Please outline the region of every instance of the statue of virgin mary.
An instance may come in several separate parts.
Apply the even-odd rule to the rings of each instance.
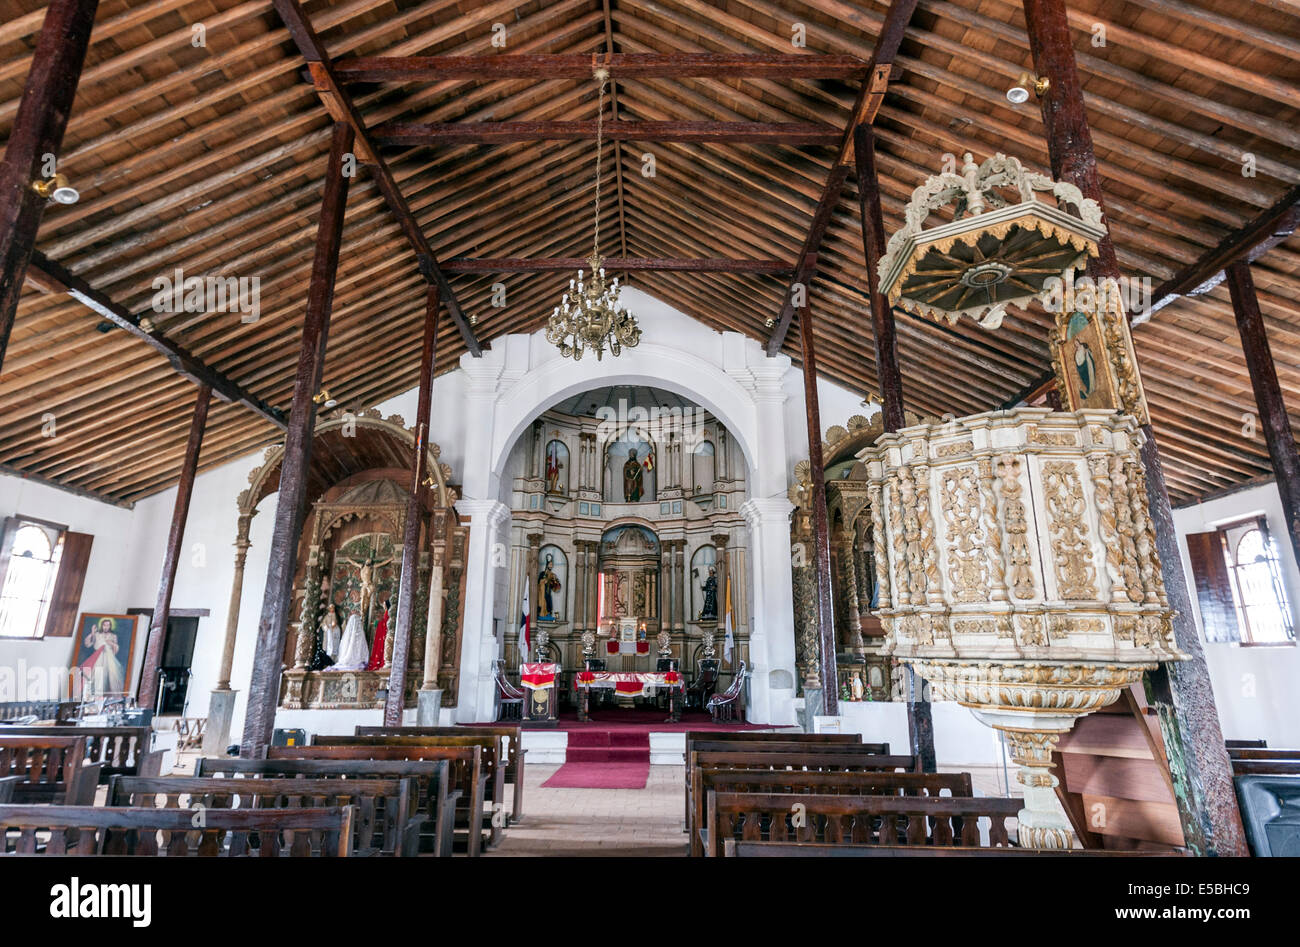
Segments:
[[[354,612],[348,618],[339,647],[338,658],[334,665],[334,670],[360,670],[366,668],[370,655],[360,616]]]

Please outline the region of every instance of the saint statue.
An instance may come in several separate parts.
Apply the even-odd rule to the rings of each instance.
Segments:
[[[717,620],[717,591],[718,585],[715,568],[710,566],[708,577],[701,587],[703,592],[703,604],[700,615],[700,620]]]
[[[379,670],[385,666],[385,651],[388,632],[388,627],[390,600],[385,600],[383,607],[376,625],[373,643],[367,665],[367,670]]]
[[[349,615],[340,644],[338,658],[334,666],[335,670],[361,670],[366,668],[369,658],[369,652],[360,616],[356,611]]]
[[[623,472],[623,489],[626,502],[638,502],[642,499],[644,487],[643,480],[643,469],[641,464],[637,459],[636,447],[631,447],[628,452],[628,458],[624,465]]]
[[[554,556],[547,554],[543,570],[539,573],[538,582],[539,600],[545,604],[538,617],[539,621],[557,621],[554,608],[554,595],[561,587],[561,583],[553,568]]]
[[[318,628],[313,652],[309,665],[311,670],[320,671],[333,665],[339,649],[342,631],[338,623],[334,608],[327,605],[324,618]]]
[[[859,671],[854,670],[850,684],[851,694],[851,700],[857,702],[863,700],[864,694],[864,685]]]
[[[548,445],[546,459],[546,492],[553,494],[558,492],[560,473],[562,466],[559,455],[559,444],[553,441]]]

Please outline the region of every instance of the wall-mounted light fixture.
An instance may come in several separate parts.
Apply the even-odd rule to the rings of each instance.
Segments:
[[[1031,89],[1040,99],[1050,86],[1050,80],[1046,78],[1039,78],[1026,71],[1022,72],[1015,85],[1008,89],[1006,93],[1007,100],[1013,104],[1022,104],[1028,100]]]
[[[81,194],[75,188],[71,186],[67,177],[61,173],[56,173],[52,178],[32,182],[31,187],[43,199],[66,205],[76,204]]]

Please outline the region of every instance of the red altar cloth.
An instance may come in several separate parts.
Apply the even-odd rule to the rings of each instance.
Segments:
[[[552,663],[523,663],[521,667],[521,684],[531,689],[538,689],[550,687],[554,684],[559,665]]]
[[[682,690],[684,685],[680,675],[677,671],[657,672],[632,672],[582,671],[577,674],[575,681],[575,688],[602,689],[614,689],[618,694],[626,696],[643,696],[661,687],[671,690]]]

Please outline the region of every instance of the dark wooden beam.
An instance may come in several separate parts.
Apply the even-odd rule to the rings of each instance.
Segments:
[[[27,280],[47,293],[65,293],[105,320],[144,341],[168,359],[174,369],[198,385],[210,387],[221,400],[242,404],[281,429],[285,429],[286,421],[283,411],[271,405],[219,371],[209,366],[183,346],[167,337],[157,328],[145,328],[142,319],[55,261],[51,260],[38,251],[33,251]]]
[[[886,245],[880,189],[875,157],[875,135],[869,122],[856,125],[854,136],[854,154],[872,321],[876,371],[881,399],[883,429],[888,432],[897,431],[905,425],[901,376],[898,363],[894,309],[879,288],[878,264]],[[924,685],[912,668],[906,666],[907,707],[910,751],[916,756],[923,772],[935,772],[937,768],[932,711],[929,700],[924,696]]]
[[[855,162],[872,321],[876,371],[882,404],[882,418],[885,432],[893,432],[904,426],[903,396],[896,347],[896,329],[893,309],[888,300],[879,290],[878,264],[885,251],[886,244],[880,190],[875,159],[875,136],[871,126],[863,124],[855,129]]]
[[[615,258],[605,258],[604,267],[607,271],[648,271],[707,272],[774,275],[787,276],[795,270],[790,264],[776,260],[748,260],[721,258]],[[462,258],[443,261],[442,268],[445,273],[480,273],[574,271],[589,268],[585,257],[539,259],[515,258]]]
[[[1300,226],[1300,185],[1296,185],[1286,192],[1278,201],[1241,227],[1225,236],[1216,246],[1163,282],[1153,291],[1151,307],[1146,314],[1135,314],[1134,324],[1146,321],[1156,311],[1180,296],[1202,295],[1224,280],[1226,268],[1239,261],[1252,262],[1291,236]]]
[[[0,167],[0,362],[2,366],[40,222],[47,202],[30,185],[47,177],[46,155],[58,156],[81,73],[99,0],[54,0],[48,5]]]
[[[353,148],[354,137],[351,125],[335,122],[325,179],[292,404],[284,446],[267,575],[248,696],[241,752],[245,758],[256,758],[272,738],[293,595],[292,585],[303,518],[316,415],[315,398],[321,383],[350,177],[344,175],[343,159]],[[313,629],[306,625],[302,633],[312,633]]]
[[[1237,325],[1258,408],[1260,423],[1269,453],[1293,551],[1300,563],[1300,461],[1270,348],[1249,265],[1242,259],[1227,266],[1226,275]]]
[[[858,96],[853,107],[851,117],[842,135],[838,155],[830,171],[813,217],[813,221],[798,258],[800,262],[779,314],[775,320],[766,348],[769,357],[775,356],[782,348],[794,314],[797,287],[802,287],[805,294],[816,271],[817,258],[830,218],[841,198],[843,186],[854,161],[854,143],[856,130],[860,125],[873,123],[894,72],[893,65],[909,22],[917,4],[917,0],[891,0]]]
[[[178,481],[171,522],[164,554],[159,589],[144,656],[138,699],[140,706],[156,710],[159,683],[158,679],[171,609],[171,602],[199,460],[213,390],[206,385],[199,385],[185,453]]]
[[[1142,450],[1150,511],[1178,647],[1189,655],[1188,661],[1163,664],[1149,675],[1153,703],[1164,734],[1180,817],[1187,847],[1196,854],[1248,855],[1235,792],[1203,649],[1195,623],[1157,443],[1150,423],[1146,423]],[[1024,0],[1026,22],[1035,72],[1050,83],[1040,102],[1054,178],[1075,184],[1087,196],[1104,205],[1064,0]],[[1100,253],[1089,268],[1092,276],[1118,278],[1121,273],[1109,238],[1099,242]]]
[[[842,134],[835,127],[816,123],[772,123],[704,121],[611,121],[604,124],[603,135],[609,141],[668,142],[719,142],[798,145],[834,145],[839,143]],[[597,121],[578,120],[574,121],[505,121],[499,122],[389,123],[377,126],[370,131],[370,141],[379,146],[459,145],[467,143],[498,144],[548,140],[569,141],[596,141]]]
[[[860,79],[869,74],[868,64],[858,57],[838,55],[791,54],[655,54],[595,54],[513,54],[486,56],[349,57],[338,60],[334,67],[342,82],[435,82],[450,79],[489,80],[528,79],[590,79],[597,66],[608,68],[613,79],[755,78],[778,79]]]
[[[412,463],[412,481],[405,515],[402,559],[391,662],[389,669],[388,694],[384,714],[384,725],[397,726],[401,724],[405,701],[405,685],[419,566],[421,526],[427,489],[427,449],[440,303],[437,288],[430,286],[426,294],[426,309],[415,426],[415,448]],[[433,646],[427,640],[426,647]]]
[[[426,281],[436,286],[469,352],[475,357],[481,357],[481,347],[419,224],[402,195],[386,163],[376,152],[365,124],[349,95],[336,75],[331,60],[298,0],[273,0],[274,6],[308,64],[315,86],[324,106],[336,120],[349,125],[353,132],[357,157],[368,164],[372,178],[416,256],[418,268]]]

